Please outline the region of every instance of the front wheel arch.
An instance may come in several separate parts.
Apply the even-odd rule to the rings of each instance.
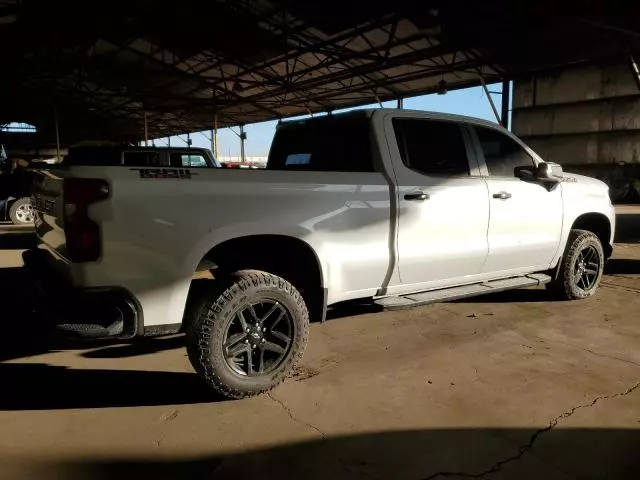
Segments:
[[[611,239],[612,227],[610,220],[606,215],[596,212],[590,212],[578,216],[574,221],[571,227],[570,231],[577,230],[583,230],[591,232],[597,236],[602,246],[606,260],[610,257],[612,253]]]

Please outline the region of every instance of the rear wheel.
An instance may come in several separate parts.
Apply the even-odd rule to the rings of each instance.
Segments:
[[[308,339],[309,323],[308,312],[300,293],[287,281],[269,273],[258,271],[240,271],[226,278],[211,282],[211,289],[199,291],[189,310],[191,318],[184,318],[187,323],[187,349],[190,361],[196,371],[206,383],[225,396],[232,398],[241,398],[266,392],[282,382],[303,353]]]
[[[602,276],[604,267],[604,254],[600,240],[594,233],[583,230],[571,230],[564,254],[559,267],[557,278],[546,286],[548,290],[562,298],[570,300],[574,300],[586,298],[595,294]]]
[[[11,206],[9,212],[9,217],[13,224],[18,225],[25,225],[33,223],[34,219],[34,212],[32,207],[30,198],[24,197],[15,201]]]

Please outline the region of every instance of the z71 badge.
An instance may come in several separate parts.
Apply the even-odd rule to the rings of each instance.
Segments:
[[[133,168],[129,170],[140,172],[138,177],[146,179],[191,179],[192,175],[197,175],[188,169],[178,168]]]

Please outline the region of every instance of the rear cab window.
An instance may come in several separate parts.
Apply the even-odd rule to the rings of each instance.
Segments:
[[[402,161],[410,169],[425,175],[460,176],[470,176],[470,169],[466,146],[460,124],[455,122],[429,119],[395,118],[392,122]]]
[[[327,116],[300,121],[283,123],[278,128],[269,154],[267,170],[295,170],[341,172],[375,172],[369,118],[363,111],[351,114]]]
[[[62,161],[62,165],[79,166],[117,166],[122,165],[122,150],[117,148],[103,147],[72,147]]]
[[[128,166],[162,166],[161,156],[159,152],[149,151],[125,151],[123,154],[123,165]]]

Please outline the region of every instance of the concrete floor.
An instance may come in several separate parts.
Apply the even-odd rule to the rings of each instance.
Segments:
[[[367,313],[366,309],[334,311],[334,321],[312,326],[309,349],[296,375],[270,394],[242,401],[224,401],[213,398],[192,373],[179,337],[156,338],[137,345],[100,345],[58,348],[38,336],[38,330],[21,311],[29,302],[9,286],[20,279],[18,240],[5,238],[0,282],[10,306],[0,316],[4,329],[0,345],[0,478],[75,479],[170,478],[421,479],[444,478],[538,479],[605,478],[639,478],[640,452],[640,209],[619,209],[619,242],[597,297],[579,302],[548,302],[544,290],[524,290],[399,312]]]

